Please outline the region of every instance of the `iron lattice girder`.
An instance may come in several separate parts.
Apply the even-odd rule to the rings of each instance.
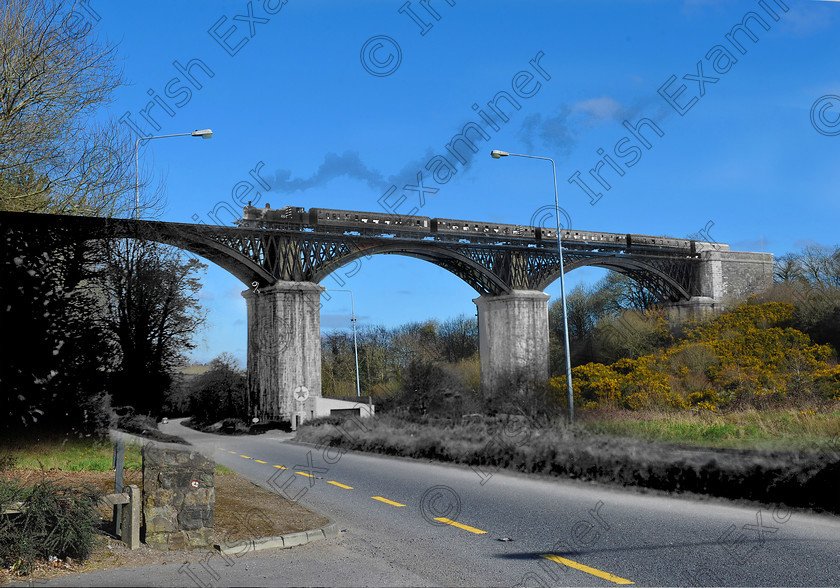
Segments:
[[[414,257],[431,262],[460,277],[481,294],[499,295],[515,289],[542,290],[559,277],[560,260],[556,247],[515,245],[486,242],[474,243],[420,239],[369,237],[324,233],[298,232],[258,229],[250,232],[258,233],[263,245],[261,257],[253,259],[272,273],[275,279],[320,282],[333,272],[352,262],[360,263],[375,254],[396,254]],[[600,266],[624,273],[641,282],[664,300],[680,300],[696,295],[698,290],[697,277],[698,256],[671,249],[630,252],[621,247],[588,246],[575,243],[572,248],[564,248],[564,263],[567,271],[585,265]],[[247,254],[233,242],[228,245]]]
[[[496,295],[516,290],[543,290],[560,275],[560,260],[556,245],[510,245],[482,237],[471,241],[357,236],[338,233],[241,228],[151,221],[56,215],[0,212],[1,230],[47,231],[62,241],[104,238],[138,238],[174,245],[202,256],[226,269],[249,287],[255,280],[264,286],[279,280],[320,282],[333,272],[352,262],[359,264],[374,254],[394,254],[410,256],[431,262],[462,278],[480,294]],[[641,282],[663,300],[686,299],[699,293],[698,274],[699,257],[687,251],[664,248],[649,248],[643,251],[629,251],[622,245],[572,243],[564,246],[564,263],[566,272],[584,265],[604,267],[623,273]]]

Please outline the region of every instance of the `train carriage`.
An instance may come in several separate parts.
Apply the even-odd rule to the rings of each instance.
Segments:
[[[371,231],[388,234],[409,232],[414,233],[426,233],[430,231],[431,221],[429,217],[343,210],[318,208],[313,208],[309,211],[310,223],[319,228],[336,230],[340,228],[346,230]]]
[[[694,250],[695,246],[694,241],[687,239],[682,239],[670,237],[644,235],[636,234],[627,234],[627,246],[628,250],[650,248],[669,248],[689,250]]]
[[[566,229],[561,231],[561,240],[565,243],[569,244],[574,243],[597,244],[625,246],[626,242],[626,234],[621,234],[583,231]],[[539,227],[539,238],[544,241],[556,241],[557,237],[557,229],[548,227]]]
[[[514,239],[528,239],[532,240],[536,238],[536,228],[531,226],[502,224],[452,219],[433,218],[432,223],[432,232],[443,235],[450,234],[454,235],[475,236],[508,237]]]

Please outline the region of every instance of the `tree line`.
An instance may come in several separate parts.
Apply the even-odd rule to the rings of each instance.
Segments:
[[[466,386],[477,387],[478,328],[476,318],[462,315],[442,322],[436,321],[414,322],[390,329],[382,326],[364,326],[359,329],[357,335],[360,386],[362,393],[377,396],[391,396],[400,389],[412,362],[435,362],[449,364],[459,373]],[[352,332],[336,330],[321,336],[322,364],[322,394],[329,396],[350,396],[356,393],[355,355]]]

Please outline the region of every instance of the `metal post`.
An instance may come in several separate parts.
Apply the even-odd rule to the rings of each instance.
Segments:
[[[122,493],[124,485],[124,470],[125,448],[125,443],[124,439],[119,439],[114,446],[114,456],[113,463],[115,470],[115,493]],[[115,530],[115,535],[120,536],[121,532],[122,510],[122,504],[115,504],[113,513]]]
[[[353,296],[351,291],[351,321],[353,325],[354,349],[355,361],[356,375],[356,379],[357,397],[360,397],[360,385],[359,370],[358,359],[357,338],[356,323],[357,319],[355,315],[354,304]]]
[[[565,289],[563,251],[562,246],[559,202],[557,190],[556,173],[555,161],[551,160],[554,178],[555,203],[557,232],[558,251],[560,259],[560,271],[561,301],[564,329],[564,344],[566,369],[567,389],[568,411],[569,424],[574,425],[574,411],[573,390],[571,373],[570,352],[568,320],[567,315],[567,305]]]
[[[325,291],[340,291],[349,293],[351,297],[351,320],[353,327],[354,351],[355,358],[356,380],[357,397],[360,397],[360,381],[359,372],[358,353],[357,344],[356,321],[353,292],[347,289],[325,289]]]
[[[497,150],[493,150],[490,155],[495,159],[508,156],[514,156],[551,161],[553,173],[558,251],[560,259],[560,270],[561,302],[563,321],[565,360],[567,387],[568,415],[570,425],[574,424],[574,414],[573,391],[571,372],[569,334],[564,274],[559,202],[556,178],[556,166],[554,160],[550,158],[530,155],[511,153]]]
[[[135,142],[135,220],[139,220],[139,142],[144,139],[138,138]]]

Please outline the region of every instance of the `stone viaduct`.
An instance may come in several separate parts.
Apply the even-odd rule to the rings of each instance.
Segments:
[[[485,236],[447,240],[428,238],[392,237],[283,229],[229,227],[105,218],[0,212],[0,236],[16,231],[45,233],[57,241],[114,238],[146,239],[180,247],[217,264],[244,282],[248,320],[248,377],[250,414],[263,420],[303,421],[316,414],[311,404],[300,404],[293,394],[305,387],[312,398],[321,397],[320,296],[324,289],[319,283],[342,266],[379,254],[405,255],[425,260],[457,275],[477,291],[482,389],[489,389],[514,377],[541,379],[548,378],[548,295],[542,291],[560,276],[557,242],[511,244],[510,240]],[[727,301],[764,290],[773,280],[772,254],[730,251],[729,245],[679,239],[564,230],[562,234],[565,272],[584,266],[597,266],[620,272],[644,284],[678,314],[723,309]]]

